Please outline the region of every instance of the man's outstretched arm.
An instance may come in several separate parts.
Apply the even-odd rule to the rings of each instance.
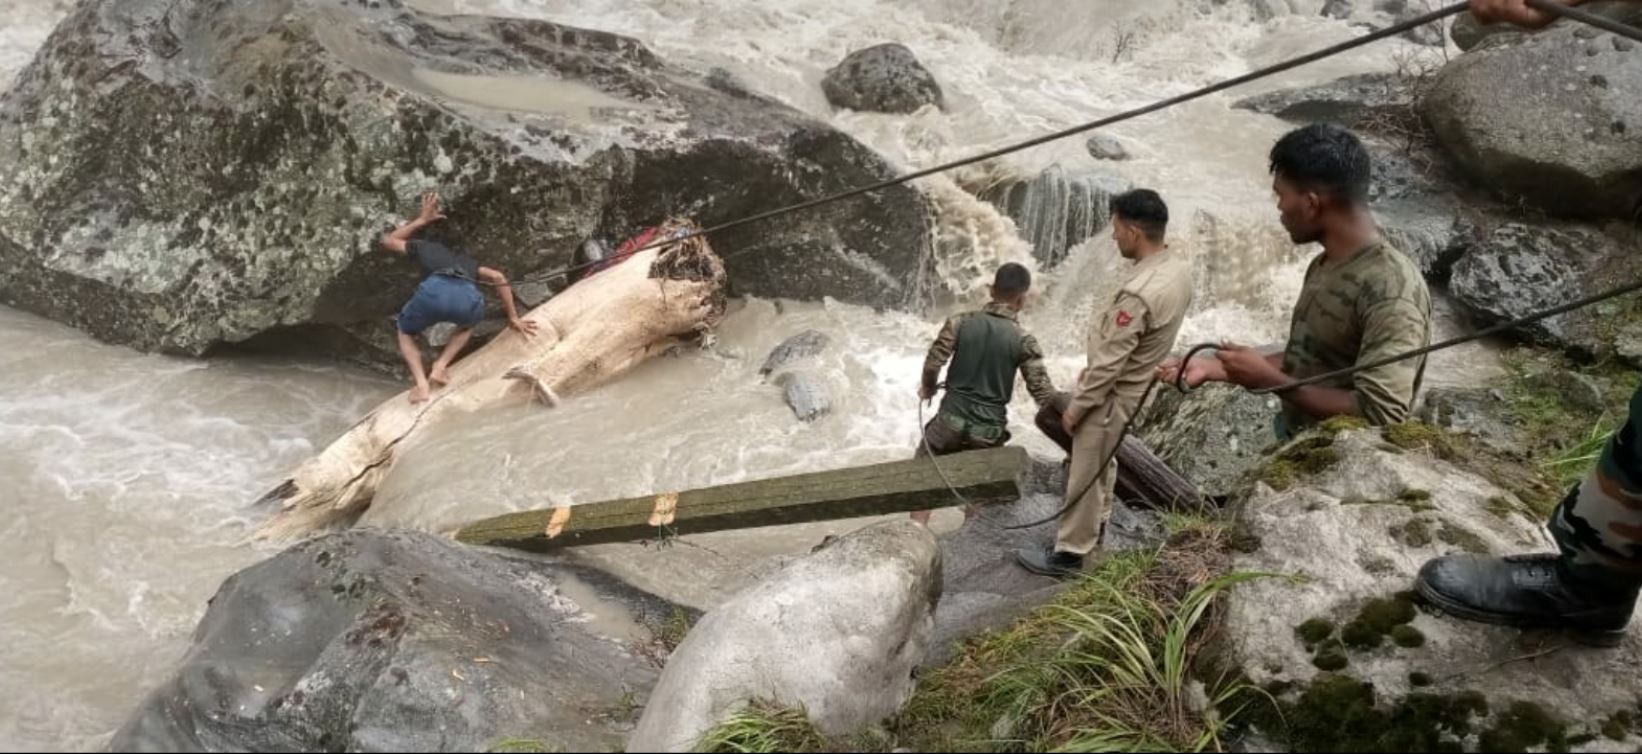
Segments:
[[[437,193],[431,191],[424,194],[421,209],[417,218],[401,225],[382,239],[382,246],[390,252],[401,254],[406,253],[408,242],[418,231],[430,224],[443,220],[445,216],[440,211],[440,201]]]

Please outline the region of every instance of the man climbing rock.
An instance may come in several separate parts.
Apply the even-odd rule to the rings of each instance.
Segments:
[[[1166,241],[1168,207],[1156,192],[1140,188],[1112,199],[1112,233],[1122,257],[1133,262],[1108,306],[1093,320],[1087,343],[1087,363],[1073,391],[1040,410],[1037,425],[1071,453],[1066,513],[1061,517],[1053,549],[1017,551],[1016,560],[1030,572],[1059,577],[1080,572],[1085,558],[1099,546],[1116,478],[1115,461],[1108,463],[1159,364],[1172,349],[1192,299],[1193,281],[1189,262],[1170,251]]]
[[[479,281],[496,288],[512,329],[527,336],[534,335],[537,325],[519,318],[508,279],[499,271],[486,267],[438,242],[412,238],[421,228],[444,219],[437,194],[430,192],[424,195],[419,216],[402,225],[383,238],[382,246],[390,252],[408,256],[421,266],[425,276],[414,295],[404,306],[397,318],[398,344],[415,383],[410,398],[413,404],[429,400],[430,383],[442,386],[448,383],[447,368],[471,337],[472,330],[485,316],[485,304]],[[421,351],[414,337],[429,327],[444,322],[454,323],[457,327],[429,372],[424,372]]]
[[[1590,645],[1610,647],[1619,644],[1631,619],[1642,582],[1642,391],[1640,387],[1632,399],[1628,422],[1607,442],[1596,469],[1567,495],[1552,515],[1548,526],[1558,546],[1559,553],[1496,558],[1467,555],[1438,558],[1426,564],[1417,578],[1417,591],[1431,603],[1461,619],[1528,629],[1559,629],[1571,631],[1575,638]],[[1540,27],[1553,18],[1516,0],[1471,0],[1472,11],[1483,21],[1503,20],[1529,27]]]
[[[1272,354],[1246,346],[1226,344],[1213,356],[1196,358],[1184,367],[1187,385],[1196,386],[1208,381],[1230,382],[1250,389],[1271,389],[1289,382],[1376,361],[1424,346],[1429,342],[1431,299],[1425,280],[1412,259],[1382,239],[1367,201],[1372,164],[1366,148],[1354,134],[1333,125],[1312,125],[1288,133],[1275,145],[1269,157],[1282,224],[1296,244],[1321,243],[1323,250],[1308,267],[1285,348]],[[1406,420],[1424,371],[1424,358],[1364,370],[1336,380],[1282,391],[1284,410],[1278,421],[1278,436],[1286,438],[1330,417],[1353,414],[1379,426]],[[1181,364],[1173,360],[1159,368],[1159,376],[1172,384],[1180,374]]]
[[[1009,439],[1007,406],[1013,395],[1017,370],[1024,379],[1028,390],[1041,407],[1053,399],[1055,391],[1044,364],[1042,352],[1035,338],[1017,323],[1031,285],[1031,274],[1025,267],[1011,262],[997,269],[991,289],[992,301],[979,311],[963,313],[947,320],[926,356],[918,396],[927,405],[937,392],[940,370],[951,362],[945,381],[946,395],[936,416],[927,423],[915,458],[1003,446]],[[931,511],[913,512],[912,519],[928,525]]]

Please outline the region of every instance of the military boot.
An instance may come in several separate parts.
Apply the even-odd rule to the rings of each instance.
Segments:
[[[1589,646],[1608,647],[1618,646],[1631,619],[1639,591],[1639,584],[1611,579],[1571,568],[1566,559],[1553,553],[1499,558],[1464,555],[1444,557],[1430,561],[1422,568],[1417,581],[1418,593],[1431,604],[1460,619],[1525,629],[1556,629],[1570,631],[1574,639]]]
[[[1016,561],[1028,571],[1040,575],[1063,579],[1076,575],[1082,571],[1084,559],[1080,556],[1071,553],[1034,549],[1020,549],[1015,552]]]

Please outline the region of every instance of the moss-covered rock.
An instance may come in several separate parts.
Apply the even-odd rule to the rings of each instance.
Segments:
[[[374,249],[385,227],[414,213],[421,191],[442,191],[450,219],[426,232],[517,278],[570,263],[576,248],[589,236],[613,240],[683,210],[704,227],[894,176],[895,170],[869,147],[789,107],[663,61],[637,39],[538,20],[424,13],[414,3],[299,0],[85,0],[67,17],[0,102],[0,300],[122,344],[190,354],[254,338],[361,351],[354,328],[380,332],[419,280],[415,267]],[[904,186],[877,191],[872,199],[713,238],[718,253],[744,256],[728,270],[742,293],[894,306],[912,300],[927,259],[930,205],[915,188]]]

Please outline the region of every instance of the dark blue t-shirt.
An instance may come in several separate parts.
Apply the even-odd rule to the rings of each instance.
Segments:
[[[425,275],[443,274],[473,280],[477,279],[479,266],[476,260],[456,252],[439,242],[426,240],[412,240],[407,243],[407,255],[423,268]]]

